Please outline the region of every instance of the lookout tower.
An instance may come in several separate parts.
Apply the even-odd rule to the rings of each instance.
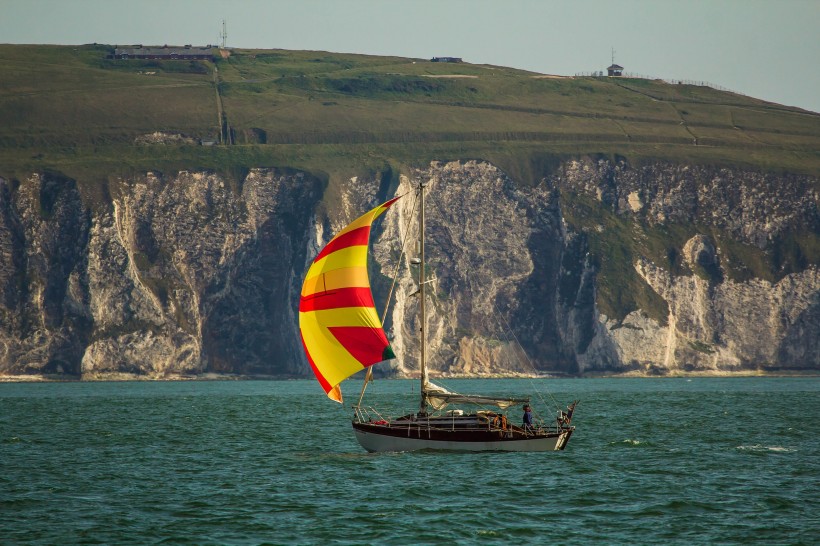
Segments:
[[[622,66],[613,63],[613,64],[608,67],[607,70],[607,75],[609,76],[618,77],[622,76],[622,73],[624,69]]]
[[[611,50],[611,60],[612,64],[607,68],[607,75],[611,77],[618,77],[622,76],[622,73],[624,69],[623,67],[615,63],[614,58],[614,52],[615,54],[614,47]]]

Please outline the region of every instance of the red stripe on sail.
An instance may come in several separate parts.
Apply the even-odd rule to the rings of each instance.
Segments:
[[[338,250],[352,246],[366,246],[368,242],[370,230],[370,224],[343,234],[331,240],[314,259],[314,264],[326,256]]]
[[[369,287],[348,287],[325,292],[320,292],[300,299],[299,312],[307,312],[343,308],[357,307],[374,308],[374,302],[371,291]]]
[[[380,208],[383,211],[387,210],[390,206],[403,196],[404,194],[401,195],[396,197],[382,204]]]
[[[327,381],[323,375],[319,370],[315,364],[305,344],[304,339],[300,331],[300,336],[305,353],[308,361],[317,379],[324,390],[327,394],[332,390],[333,386]]]
[[[358,326],[351,327],[346,326],[328,327],[328,329],[342,346],[360,363],[365,367],[374,364],[383,360],[384,350],[389,344],[382,329]]]

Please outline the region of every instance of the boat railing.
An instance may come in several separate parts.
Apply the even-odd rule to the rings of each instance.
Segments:
[[[389,420],[380,414],[375,408],[371,407],[353,406],[354,410],[354,421],[360,423],[376,422],[379,423],[389,423]]]
[[[508,423],[503,427],[492,420],[478,419],[473,422],[458,424],[456,420],[442,417],[423,417],[425,418],[404,421],[404,420],[393,421],[390,426],[402,430],[407,429],[408,435],[425,431],[430,432],[438,431],[459,432],[494,432],[509,438],[520,436],[528,437],[535,436],[541,436],[551,432],[545,427],[534,427],[528,431],[521,427]]]

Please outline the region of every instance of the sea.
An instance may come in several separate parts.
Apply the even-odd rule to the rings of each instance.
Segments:
[[[350,419],[361,382],[345,382],[345,405],[329,401],[315,381],[50,382],[0,384],[0,544],[466,544],[820,544],[820,378],[813,377],[500,379],[448,380],[444,386],[463,393],[532,395],[537,416],[552,421],[557,408],[580,399],[573,420],[576,430],[564,452],[506,453],[417,452],[368,454],[351,434]],[[365,402],[396,417],[417,408],[418,381],[381,379],[370,386]],[[510,420],[520,420],[521,407],[509,408]]]

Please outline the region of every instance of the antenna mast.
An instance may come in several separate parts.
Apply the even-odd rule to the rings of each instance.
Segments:
[[[615,52],[614,47],[611,47],[611,64],[615,64],[614,58]],[[223,46],[224,48],[224,43]]]
[[[227,36],[226,25],[226,21],[224,18],[222,21],[222,31],[220,36],[221,40],[221,47],[222,49],[226,49],[226,42]]]

